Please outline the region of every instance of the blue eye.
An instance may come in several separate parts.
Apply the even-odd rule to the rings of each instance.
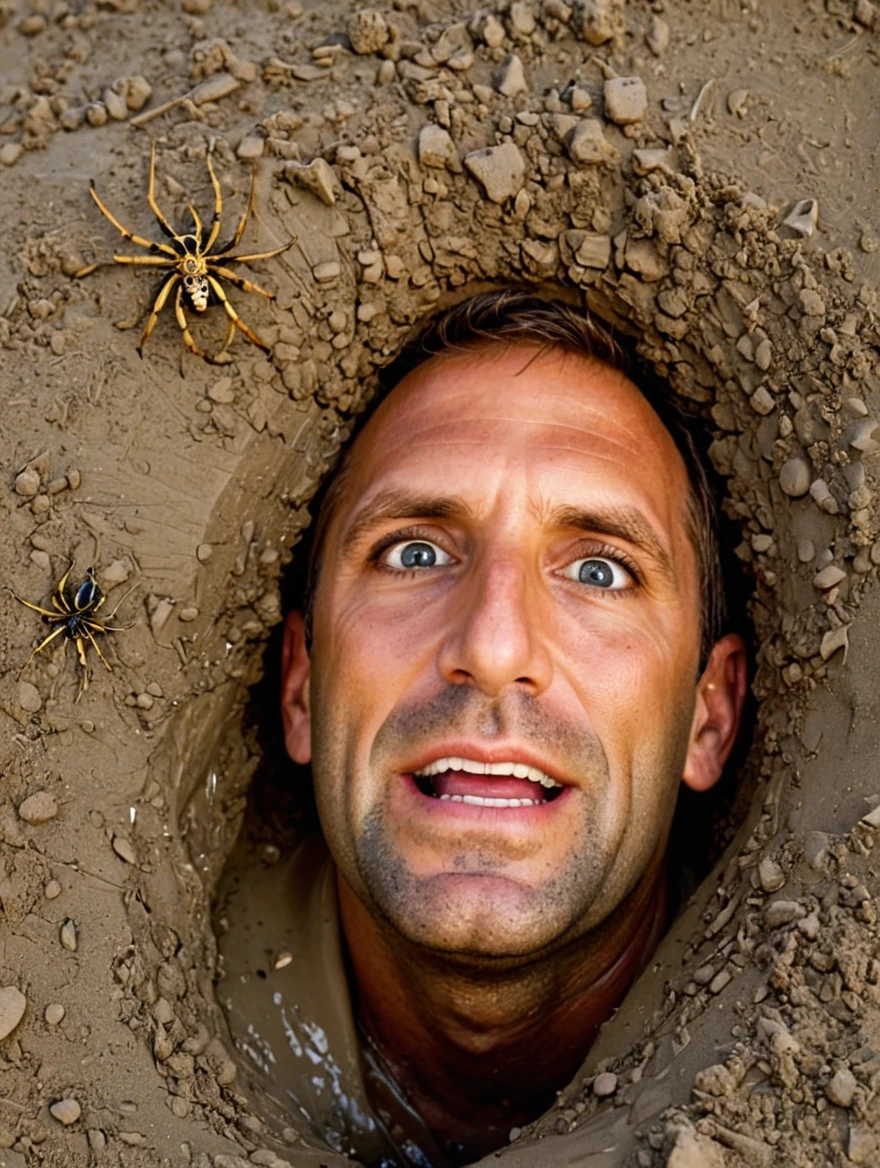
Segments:
[[[600,589],[614,591],[626,588],[631,582],[631,575],[621,564],[609,559],[592,557],[575,561],[566,568],[564,574],[570,579]]]
[[[387,554],[386,563],[390,567],[402,570],[427,569],[451,563],[451,557],[435,544],[425,541],[409,541],[394,545]]]

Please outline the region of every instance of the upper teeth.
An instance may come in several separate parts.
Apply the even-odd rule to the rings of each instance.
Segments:
[[[484,774],[513,777],[528,780],[549,789],[563,786],[539,769],[520,762],[506,761],[491,763],[453,756],[440,758],[414,772],[416,776],[428,777],[449,771],[462,771],[473,774]]]

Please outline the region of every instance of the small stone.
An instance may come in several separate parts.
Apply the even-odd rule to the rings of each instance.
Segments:
[[[851,1108],[857,1087],[857,1082],[851,1071],[847,1068],[840,1068],[825,1087],[826,1097],[834,1104],[843,1108]]]
[[[594,1095],[600,1098],[605,1098],[611,1096],[616,1090],[618,1081],[616,1074],[609,1072],[602,1072],[594,1079],[592,1088]]]
[[[876,1139],[865,1123],[850,1123],[847,1150],[848,1159],[854,1164],[865,1165],[876,1163],[877,1145]]]
[[[525,163],[517,146],[511,142],[506,142],[501,145],[470,152],[464,159],[465,166],[483,187],[488,198],[495,203],[502,204],[509,198],[515,197],[524,184],[525,174]]]
[[[420,164],[426,167],[460,169],[458,152],[448,131],[433,123],[424,126],[419,134],[418,143],[418,155]]]
[[[528,92],[528,87],[525,77],[523,64],[519,56],[511,53],[503,62],[495,80],[495,87],[499,93],[508,98],[512,98],[519,94]]]
[[[72,490],[78,489],[82,481],[82,477],[81,472],[77,469],[72,469],[67,475],[68,486]]]
[[[77,1121],[81,1114],[81,1108],[79,1103],[73,1098],[64,1098],[51,1105],[49,1108],[50,1114],[60,1123],[65,1126],[69,1126]]]
[[[390,33],[384,16],[379,11],[371,9],[363,9],[354,13],[349,19],[347,29],[349,40],[355,53],[359,55],[365,55],[375,53],[385,46],[390,38]]]
[[[60,884],[57,880],[51,879],[44,885],[44,895],[47,900],[54,900],[60,895],[62,890]]]
[[[809,493],[821,510],[828,514],[837,514],[839,510],[837,502],[824,479],[816,479],[811,484]]]
[[[505,31],[502,24],[494,14],[489,14],[477,21],[477,34],[489,48],[497,48],[501,46],[505,38]]]
[[[604,86],[605,111],[610,120],[620,125],[632,124],[642,120],[647,109],[647,93],[643,81],[638,76],[624,76],[606,79]]]
[[[43,515],[47,514],[51,507],[51,500],[47,494],[38,494],[33,500],[31,504],[31,509],[34,515]]]
[[[262,157],[265,147],[265,137],[260,134],[248,134],[241,141],[236,150],[236,154],[239,159],[252,162]]]
[[[124,96],[128,111],[135,112],[141,110],[148,102],[152,94],[152,88],[149,82],[141,74],[129,78],[123,79],[119,87]]]
[[[179,617],[180,621],[187,623],[191,622],[197,619],[199,615],[199,611],[198,607],[193,605],[184,607],[180,612]]]
[[[620,29],[620,0],[580,0],[573,24],[584,40],[595,46],[601,45],[611,40]]]
[[[313,269],[313,273],[315,280],[319,283],[328,283],[338,278],[341,273],[341,265],[336,261],[328,261],[316,265]]]
[[[36,713],[42,708],[42,699],[38,690],[33,684],[24,680],[18,682],[17,693],[17,703],[22,710],[28,713]]]
[[[11,166],[15,164],[24,152],[24,147],[19,142],[9,142],[0,146],[0,165]]]
[[[65,1015],[65,1009],[63,1005],[59,1003],[53,1003],[46,1006],[44,1017],[47,1024],[54,1026],[59,1024],[63,1019]]]
[[[40,14],[34,14],[22,18],[18,25],[18,30],[23,36],[32,37],[38,35],[47,29],[47,22],[46,17]]]
[[[27,1000],[24,994],[15,986],[0,987],[0,1041],[6,1038],[19,1024],[24,1014],[27,1004]]]
[[[857,22],[870,29],[874,28],[880,18],[880,11],[875,3],[871,0],[856,0],[854,15]]]
[[[727,101],[727,107],[729,112],[733,115],[740,118],[744,118],[747,112],[747,106],[749,95],[749,90],[745,88],[738,88],[733,90],[728,94]]]
[[[152,709],[154,702],[153,696],[145,692],[142,692],[136,696],[135,702],[137,707],[143,710],[148,710]]]
[[[805,495],[810,487],[811,474],[809,465],[803,458],[795,457],[790,459],[782,466],[779,476],[780,487],[786,495],[795,498]]]
[[[846,653],[848,646],[848,639],[849,625],[842,625],[825,633],[820,644],[820,655],[823,661],[827,661],[841,649]]]
[[[26,798],[20,805],[18,809],[19,816],[26,822],[34,826],[40,825],[57,817],[58,809],[57,801],[49,791],[40,791]]]
[[[17,475],[14,484],[14,489],[17,494],[23,497],[33,497],[39,492],[41,485],[41,479],[39,473],[31,467],[27,467]]]
[[[124,836],[114,835],[112,841],[112,846],[114,851],[123,861],[132,865],[136,865],[137,861],[137,856],[133,846],[129,840]]]
[[[292,953],[288,951],[282,951],[276,956],[274,963],[274,967],[276,970],[281,969],[292,963],[293,959]]]
[[[603,270],[608,267],[611,257],[611,240],[609,236],[596,233],[586,233],[574,256],[576,263],[586,268]]]
[[[757,388],[750,398],[750,403],[755,412],[762,416],[766,416],[774,410],[775,406],[775,402],[773,397],[766,386],[762,385]]]
[[[819,210],[817,200],[808,197],[797,202],[783,221],[783,225],[790,228],[803,238],[807,238],[813,235],[817,227]],[[821,315],[824,310],[824,303],[821,310],[817,315]]]
[[[825,315],[826,309],[825,303],[821,297],[815,290],[807,288],[802,288],[798,295],[798,300],[802,310],[806,315],[818,317]]]
[[[211,7],[212,0],[181,0],[181,7],[184,12],[190,15],[202,16],[208,13]]]
[[[62,947],[71,952],[77,951],[77,935],[75,923],[68,917],[61,926],[59,936]]]
[[[816,940],[819,934],[821,927],[820,921],[817,913],[814,910],[801,920],[797,922],[797,928],[801,934],[811,941]]]
[[[879,423],[874,419],[866,416],[855,420],[848,425],[844,432],[844,439],[846,443],[862,453],[871,453],[878,448],[878,443],[874,435]]]
[[[727,969],[721,969],[710,982],[708,988],[713,995],[719,993],[732,979],[732,973]]]
[[[650,28],[645,38],[647,46],[654,55],[658,57],[662,56],[668,47],[670,39],[670,26],[659,16],[653,15]]]
[[[769,893],[777,891],[783,887],[786,881],[785,873],[777,862],[769,857],[765,857],[758,863],[758,879],[763,890]]]
[[[619,161],[619,152],[605,137],[602,125],[597,119],[582,119],[571,133],[567,145],[569,154],[573,161],[581,165],[600,164],[613,164]]]
[[[86,106],[85,115],[86,119],[91,126],[98,127],[105,125],[108,120],[108,112],[106,106],[100,101],[91,102]]]
[[[226,377],[214,383],[208,388],[207,393],[208,398],[212,401],[219,404],[231,404],[234,400],[235,396],[232,378]]]
[[[153,681],[147,684],[146,691],[147,693],[155,698],[161,698],[164,696],[164,692],[161,686],[158,682]]]
[[[125,100],[123,96],[112,89],[105,89],[102,96],[103,102],[109,116],[112,120],[121,121],[125,119],[128,113],[128,108]]]
[[[317,158],[306,164],[295,161],[288,163],[284,172],[286,179],[309,190],[328,206],[335,205],[339,183],[335,172],[329,163],[323,158]]]
[[[205,543],[201,543],[196,550],[196,557],[200,563],[206,563],[210,560],[213,553],[212,545]]]
[[[829,564],[816,574],[813,578],[813,584],[816,589],[822,591],[827,591],[841,584],[846,578],[846,572],[837,565],[833,564]]]
[[[806,915],[805,909],[798,902],[786,900],[776,900],[769,904],[765,911],[765,920],[768,927],[773,928],[798,920]]]
[[[798,541],[797,550],[798,559],[803,563],[810,563],[815,557],[816,552],[813,542],[807,538],[802,538]]]

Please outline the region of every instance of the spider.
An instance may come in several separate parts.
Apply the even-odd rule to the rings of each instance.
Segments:
[[[156,298],[137,347],[140,356],[170,295],[174,291],[174,311],[187,349],[212,364],[222,364],[237,327],[254,344],[268,353],[268,347],[240,317],[228,299],[220,281],[225,279],[245,292],[254,292],[273,300],[275,294],[233,272],[219,261],[248,263],[277,256],[296,243],[296,235],[284,246],[267,252],[244,255],[232,254],[241,239],[254,206],[256,168],[252,170],[249,199],[231,241],[213,251],[219,234],[223,205],[221,189],[213,167],[211,146],[206,156],[207,167],[214,194],[214,210],[207,239],[199,215],[192,202],[187,205],[195,227],[191,234],[179,234],[174,231],[159,207],[155,197],[155,142],[152,142],[147,199],[162,232],[171,242],[158,242],[133,234],[115,217],[98,196],[93,180],[90,186],[90,195],[100,211],[127,240],[150,251],[150,256],[113,255],[114,261],[121,264],[167,268],[170,272]],[[229,319],[226,337],[221,350],[215,356],[204,352],[195,343],[187,323],[185,305],[198,314],[204,313],[211,304],[222,304]],[[88,275],[100,265],[96,262],[78,270],[77,277]]]
[[[41,614],[44,623],[57,626],[33,649],[25,665],[29,664],[33,657],[61,635],[75,643],[78,659],[82,669],[82,679],[79,697],[89,686],[89,673],[86,654],[87,644],[91,644],[100,659],[109,671],[112,667],[104,656],[95,638],[95,634],[120,631],[122,627],[110,625],[95,615],[105,601],[105,594],[96,581],[91,566],[87,571],[85,580],[69,595],[66,586],[73,565],[72,563],[57,584],[51,599],[52,609],[46,609],[13,593],[16,599],[25,606]],[[110,620],[118,608],[118,603],[110,615]]]

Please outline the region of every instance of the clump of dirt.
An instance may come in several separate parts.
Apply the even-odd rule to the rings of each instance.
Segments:
[[[878,277],[869,113],[877,87],[879,15],[869,0],[702,6],[671,0],[653,10],[609,0],[515,0],[481,9],[426,1],[362,10],[292,1],[247,11],[218,0],[147,9],[136,0],[49,4],[0,4],[0,197],[7,244],[0,266],[6,486],[0,493],[2,577],[20,596],[43,605],[71,560],[78,581],[93,564],[111,608],[130,586],[105,650],[80,701],[78,666],[62,638],[20,670],[42,626],[10,597],[0,619],[4,659],[0,887],[5,939],[0,964],[0,1162],[21,1165],[316,1165],[348,1162],[315,1144],[295,1113],[285,1122],[255,1107],[256,1071],[237,1050],[217,1001],[218,957],[210,910],[239,828],[260,749],[242,714],[281,609],[279,578],[308,519],[308,500],[402,339],[427,313],[482,286],[517,282],[577,300],[639,339],[640,350],[709,429],[727,514],[742,534],[735,552],[754,579],[757,727],[742,787],[749,810],[736,837],[554,1109],[499,1157],[529,1166],[591,1155],[605,1165],[870,1164],[875,1160],[879,957],[875,847],[880,790],[864,760],[875,757],[878,525],[876,502]],[[166,307],[141,362],[134,345],[157,292],[148,274],[109,260],[127,248],[87,198],[89,178],[129,230],[158,240],[145,200],[150,137],[158,142],[158,198],[179,230],[191,201],[211,207],[203,159],[212,145],[230,229],[243,209],[254,164],[258,196],[246,239],[249,253],[300,243],[254,273],[277,294],[273,303],[238,290],[229,297],[269,347],[265,354],[238,335],[222,368],[185,355],[173,313]],[[214,317],[196,330],[213,352],[225,326]],[[79,281],[81,267],[109,262]]]

